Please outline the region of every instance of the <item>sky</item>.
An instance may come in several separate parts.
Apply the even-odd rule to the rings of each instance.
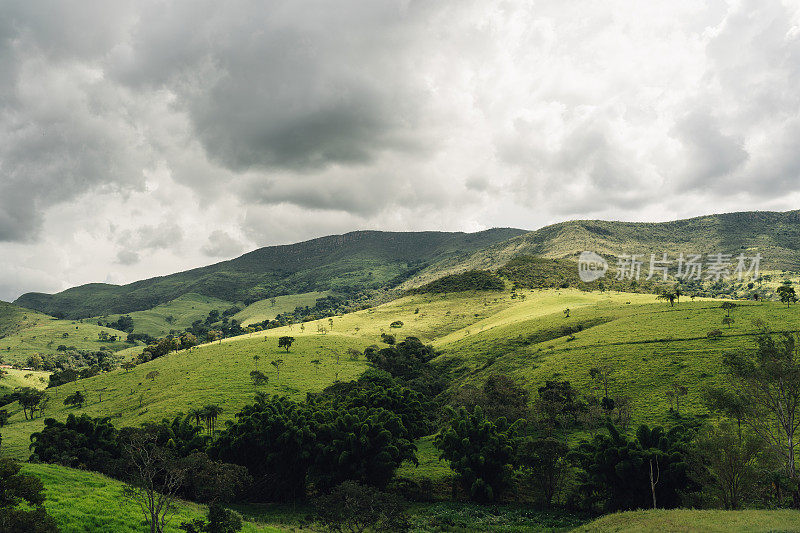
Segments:
[[[800,1],[500,1],[438,0],[238,1],[5,1],[0,4],[0,299],[11,300],[28,291],[52,292],[88,282],[123,283],[221,261],[253,249],[361,229],[475,231],[492,227],[534,228],[569,219],[660,221],[728,211],[796,209],[800,198]]]

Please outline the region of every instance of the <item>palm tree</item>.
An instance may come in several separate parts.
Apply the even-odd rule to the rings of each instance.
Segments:
[[[193,408],[189,410],[187,415],[187,419],[191,420],[192,418],[195,422],[195,426],[200,426],[201,422],[205,415],[203,410],[198,408]]]
[[[205,417],[209,432],[213,438],[215,431],[216,422],[218,417],[223,411],[221,407],[215,404],[209,404],[204,407],[202,411]]]

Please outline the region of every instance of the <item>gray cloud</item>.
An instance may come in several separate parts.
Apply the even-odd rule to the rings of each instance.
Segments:
[[[200,249],[204,254],[210,257],[230,257],[238,254],[242,252],[244,248],[243,244],[224,231],[220,230],[215,230],[209,235],[207,243]]]

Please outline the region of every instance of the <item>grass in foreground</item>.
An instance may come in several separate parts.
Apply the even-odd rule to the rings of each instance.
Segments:
[[[576,532],[617,533],[659,532],[663,533],[684,532],[725,532],[729,533],[740,532],[791,532],[800,531],[800,511],[792,510],[752,510],[734,511],[712,510],[679,510],[655,510],[623,512],[607,515],[575,529]]]
[[[141,510],[136,502],[126,499],[123,495],[123,483],[99,474],[52,465],[40,464],[23,464],[23,472],[40,477],[44,483],[46,492],[45,508],[55,519],[62,533],[137,533],[147,530]],[[177,506],[176,512],[172,517],[166,531],[172,533],[178,533],[180,522],[203,517],[206,512],[205,506],[189,502],[180,501]],[[245,521],[242,532],[272,532],[280,529],[252,522]]]

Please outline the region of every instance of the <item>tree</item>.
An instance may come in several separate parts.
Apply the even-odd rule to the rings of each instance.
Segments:
[[[294,341],[294,337],[288,336],[280,336],[278,342],[278,347],[281,348],[285,348],[287,353],[288,353],[290,348]]]
[[[735,322],[733,317],[727,316],[726,316],[722,318],[722,325],[727,325],[729,329],[734,322]]]
[[[447,427],[435,438],[435,445],[441,452],[440,457],[449,461],[452,469],[456,472],[458,479],[466,493],[474,500],[484,502],[497,500],[508,487],[511,477],[515,437],[518,425],[509,425],[503,417],[494,421],[487,420],[479,406],[471,413],[462,408],[457,412],[449,408],[449,421]]]
[[[527,419],[531,416],[528,404],[529,395],[527,389],[519,385],[506,375],[498,374],[491,374],[481,389],[468,385],[463,386],[456,391],[453,400],[453,405],[464,407],[471,411],[477,406],[480,406],[487,418],[492,419],[503,417],[510,421],[515,421],[521,419]]]
[[[58,533],[58,528],[55,521],[46,511],[43,505],[45,500],[44,487],[42,482],[38,477],[20,473],[20,466],[12,459],[0,458],[0,531],[11,533]]]
[[[4,427],[8,421],[10,415],[7,409],[0,409],[0,427]]]
[[[108,418],[93,418],[85,414],[77,417],[71,413],[63,424],[51,418],[45,419],[42,431],[33,433],[30,438],[31,461],[58,464],[70,467],[94,470],[108,475],[119,476],[123,469],[120,465],[121,451],[118,439],[119,433],[110,422]]]
[[[677,383],[672,383],[672,389],[673,395],[670,396],[675,399],[676,413],[678,415],[680,415],[680,396],[688,396],[688,387],[684,386]]]
[[[250,376],[253,383],[256,387],[268,384],[268,376],[258,370],[250,371]]]
[[[571,466],[567,458],[569,447],[561,441],[553,438],[536,438],[528,437],[519,444],[515,462],[522,470],[524,477],[533,483],[538,492],[545,507],[550,507],[556,494],[560,492],[569,473]]]
[[[77,391],[72,394],[67,396],[64,400],[64,405],[71,405],[80,408],[82,407],[85,401],[85,396],[79,391]]]
[[[603,366],[601,367],[592,367],[589,372],[591,378],[603,388],[604,398],[609,398],[609,385],[613,378],[614,370],[611,366]]]
[[[796,464],[797,431],[800,426],[800,358],[797,334],[788,333],[774,334],[764,328],[756,338],[757,349],[751,353],[726,354],[722,361],[729,373],[731,390],[743,399],[748,411],[744,421],[761,440],[783,458],[785,474],[794,483],[793,494],[794,506],[800,509],[800,496],[799,479]]]
[[[223,412],[223,408],[215,404],[208,404],[202,408],[203,416],[206,422],[209,433],[213,438],[215,432],[216,424],[219,415]]]
[[[258,361],[259,361],[261,357],[257,354],[253,356],[253,360],[255,365],[255,369],[257,372],[258,368]]]
[[[789,308],[791,304],[798,301],[796,293],[794,288],[787,285],[783,285],[778,288],[776,292],[780,299],[782,303],[787,303],[787,308]]]
[[[675,301],[678,299],[678,295],[674,292],[664,291],[657,296],[657,299],[662,300],[668,301],[671,307],[674,306]]]
[[[382,492],[370,487],[351,481],[345,481],[334,489],[329,494],[319,497],[315,502],[316,510],[320,520],[330,531],[360,533],[368,530],[381,531],[405,531],[409,528],[408,519],[405,510],[407,506],[399,496]]]
[[[135,362],[133,361],[126,361],[121,364],[121,367],[125,370],[126,374],[128,372],[137,366]]]
[[[153,370],[146,374],[146,379],[151,379],[149,380],[154,381],[156,377],[160,376],[160,372],[156,370]]]
[[[741,507],[742,500],[754,492],[759,479],[757,460],[764,447],[763,442],[753,435],[742,436],[727,420],[717,425],[705,428],[699,433],[695,441],[694,452],[698,458],[698,478],[711,488],[714,495],[718,497],[725,509],[737,509]]]
[[[241,530],[243,525],[241,517],[235,512],[225,508],[216,502],[210,505],[206,520],[196,519],[189,522],[184,522],[178,527],[187,533],[235,533]]]
[[[134,431],[124,451],[130,477],[130,484],[125,487],[124,492],[125,496],[134,501],[140,506],[151,533],[163,533],[169,516],[174,510],[174,503],[186,479],[186,468],[169,448],[159,445],[155,432],[149,429]]]
[[[563,310],[564,319],[565,318],[569,318],[570,316],[570,310],[571,309],[567,308]]]
[[[276,370],[276,379],[279,379],[280,371],[281,366],[285,363],[282,359],[277,359],[270,362],[270,363]]]
[[[730,317],[730,314],[733,309],[736,308],[736,304],[734,302],[726,301],[722,303],[721,308],[725,310],[726,312],[726,317]]]
[[[24,416],[27,421],[28,417],[28,413],[30,413],[30,418],[33,420],[36,408],[42,400],[45,394],[44,392],[30,387],[22,387],[19,392],[19,398],[18,400],[20,405],[23,409]]]

